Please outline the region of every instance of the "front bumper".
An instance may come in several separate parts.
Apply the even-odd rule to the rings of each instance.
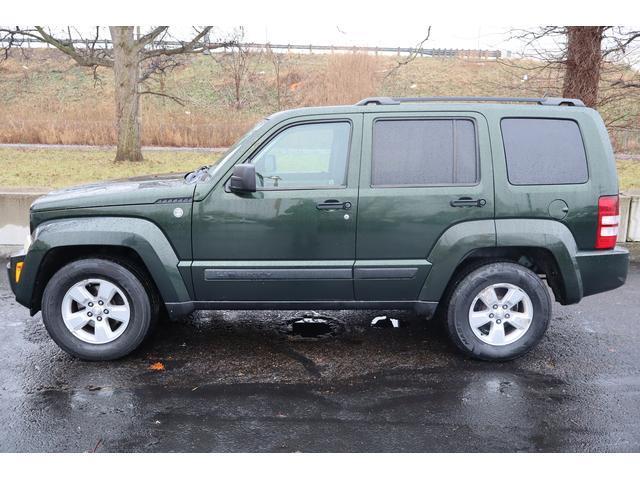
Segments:
[[[621,286],[625,283],[627,277],[629,264],[629,253],[627,249],[621,247],[617,247],[611,250],[595,251],[580,251],[576,256],[582,282],[582,290],[583,296],[591,295],[615,289]]]
[[[14,295],[17,295],[17,291],[19,282],[17,281],[16,272],[17,267],[18,263],[23,262],[23,265],[26,256],[22,250],[10,257],[7,266],[7,275],[8,273],[10,287]]]

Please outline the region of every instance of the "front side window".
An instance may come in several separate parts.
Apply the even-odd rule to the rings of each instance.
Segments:
[[[263,147],[251,161],[255,166],[258,189],[292,189],[340,187],[346,185],[346,177],[351,130],[351,124],[347,122],[329,122],[325,123],[305,124],[292,126],[280,132]]]
[[[464,184],[472,184],[478,182],[478,167],[476,133],[473,121],[466,119],[413,119],[401,120],[376,120],[373,127],[372,164],[372,186],[418,186]]]
[[[576,121],[565,119],[531,118],[504,118],[501,122],[501,127],[507,166],[508,179],[511,184],[520,185],[582,184],[588,180],[587,160],[580,130]]]

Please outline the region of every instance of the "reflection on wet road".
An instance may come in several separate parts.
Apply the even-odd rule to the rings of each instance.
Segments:
[[[0,451],[536,451],[640,451],[640,267],[634,266],[625,288],[590,298],[571,308],[554,305],[555,317],[543,343],[526,357],[503,365],[464,360],[449,343],[439,327],[402,312],[324,312],[330,318],[306,331],[303,312],[203,312],[179,322],[162,324],[153,338],[140,351],[121,362],[89,363],[76,360],[59,350],[46,334],[39,315],[33,318],[13,300],[4,277],[0,282]],[[388,314],[389,318],[371,326],[372,318]]]

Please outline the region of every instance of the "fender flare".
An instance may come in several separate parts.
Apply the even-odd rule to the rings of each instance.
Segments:
[[[427,259],[432,265],[419,295],[419,301],[439,302],[456,268],[473,249],[496,246],[496,236],[495,223],[493,219],[460,222],[446,230],[440,237],[429,253]]]
[[[41,264],[46,255],[53,249],[58,247],[91,246],[114,246],[130,248],[139,255],[156,285],[164,302],[182,302],[191,300],[188,287],[178,268],[179,260],[171,244],[160,228],[150,221],[138,218],[109,216],[111,217],[81,217],[48,221],[37,226],[37,235],[26,257],[21,286],[17,300],[24,305],[30,303]]]
[[[556,261],[561,276],[564,289],[564,304],[572,304],[577,303],[583,298],[583,284],[577,259],[578,249],[575,239],[568,227],[559,221],[546,219],[501,219],[496,221],[496,229],[498,246],[518,247],[538,247],[546,249],[552,254]]]
[[[561,274],[565,295],[564,304],[578,303],[583,296],[582,280],[577,259],[578,248],[571,231],[563,224],[555,220],[539,219],[500,219],[466,222],[455,225],[444,232],[429,254],[428,259],[433,265],[422,288],[419,299],[423,301],[439,301],[457,267],[476,249],[490,247],[536,247],[546,249],[553,255]]]

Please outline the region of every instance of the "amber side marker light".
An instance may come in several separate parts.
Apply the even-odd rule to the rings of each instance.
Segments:
[[[22,261],[15,263],[15,282],[18,283],[19,283],[21,275],[22,270],[24,265],[24,262]]]

